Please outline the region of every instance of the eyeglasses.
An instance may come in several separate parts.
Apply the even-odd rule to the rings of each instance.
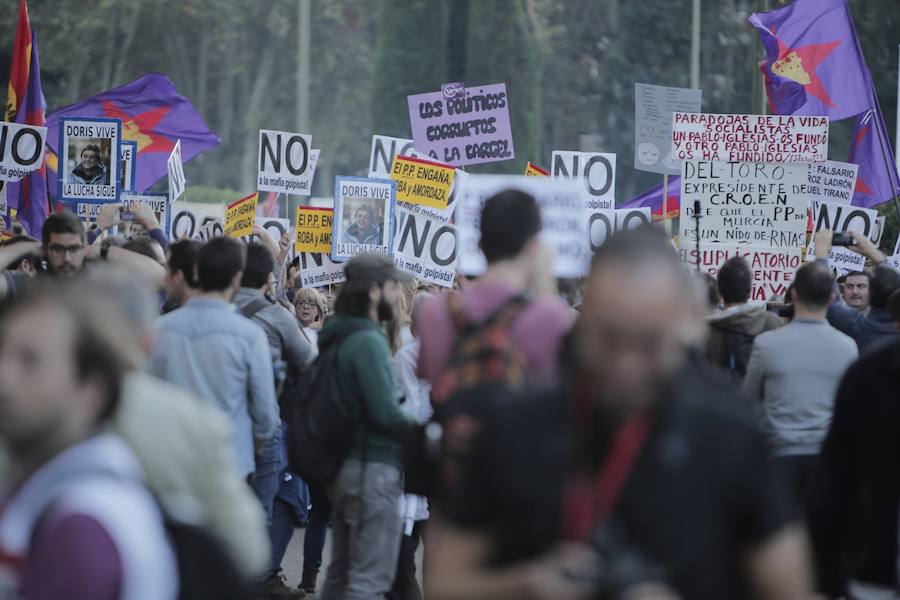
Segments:
[[[67,246],[59,244],[50,244],[48,247],[49,252],[56,255],[63,256],[66,254],[70,254],[74,255],[78,254],[84,250],[84,245],[78,244]]]
[[[299,301],[295,304],[298,306],[315,307],[317,307],[317,303],[310,301]]]

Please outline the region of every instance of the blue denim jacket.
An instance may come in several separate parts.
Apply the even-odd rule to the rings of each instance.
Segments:
[[[233,446],[242,475],[246,476],[255,471],[254,440],[268,440],[274,435],[279,422],[270,351],[265,334],[259,326],[235,312],[232,306],[220,300],[209,298],[193,298],[179,309],[157,319],[157,338],[151,351],[151,370],[153,374],[204,398],[224,412],[231,421]]]

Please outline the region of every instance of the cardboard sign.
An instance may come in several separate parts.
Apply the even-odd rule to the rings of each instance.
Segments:
[[[814,216],[814,232],[826,229],[839,232],[852,231],[871,239],[880,235],[877,224],[878,212],[874,210],[832,202],[818,202]],[[838,275],[853,271],[862,271],[865,264],[865,257],[857,252],[841,246],[834,246],[828,254],[829,263]],[[815,257],[814,235],[807,249],[807,257]]]
[[[633,229],[652,222],[652,215],[650,207],[638,207],[626,209],[589,211],[588,222],[591,251],[596,252],[614,232]]]
[[[420,280],[448,288],[452,287],[456,272],[458,239],[456,230],[454,226],[412,214],[406,211],[398,210],[398,231],[395,238],[394,261],[398,268],[410,273]]]
[[[122,192],[120,199],[123,217],[129,213],[133,213],[133,205],[138,203],[147,205],[151,208],[164,231],[169,233],[171,225],[171,217],[169,209],[168,195],[164,192],[145,192],[141,193],[127,192]],[[84,222],[91,224],[95,222],[104,204],[90,203],[84,203],[78,202],[73,211]]]
[[[328,254],[322,253],[300,253],[300,274],[302,287],[312,288],[325,286],[342,283],[346,280],[343,269],[343,263],[334,262]]]
[[[464,93],[448,98],[440,91],[408,96],[408,107],[415,148],[435,160],[454,166],[459,166],[509,160],[515,158],[510,123],[507,93],[505,83],[488,85],[466,88]]]
[[[259,133],[259,152],[257,190],[288,194],[310,195],[313,170],[311,158],[311,135],[261,129]]]
[[[417,158],[399,156],[394,159],[390,179],[397,183],[396,199],[400,201],[412,204],[428,206],[442,210],[447,207],[456,169],[449,166]]]
[[[224,237],[225,233],[225,227],[220,219],[213,219],[208,221],[198,229],[195,238],[203,242],[207,242],[213,238]]]
[[[459,271],[467,275],[479,275],[485,271],[486,261],[479,247],[480,235],[480,216],[485,201],[494,194],[507,189],[516,189],[532,195],[536,200],[541,210],[543,228],[540,235],[553,249],[555,254],[553,272],[556,277],[582,277],[588,270],[591,255],[581,187],[578,182],[563,179],[494,175],[469,175],[461,193],[460,206],[456,215],[459,240]],[[516,215],[512,213],[509,217],[511,225],[516,223]]]
[[[223,204],[192,203],[180,203],[177,208],[173,205],[171,222],[169,232],[170,239],[175,240],[186,238],[195,238],[200,228],[210,221],[218,220],[224,224],[225,209]]]
[[[389,179],[391,167],[396,156],[420,157],[421,156],[415,149],[413,140],[380,135],[373,135],[370,155],[368,177],[375,179]]]
[[[136,172],[137,142],[129,141],[122,141],[120,145],[121,149],[120,162],[121,162],[120,175],[120,185],[123,192],[130,192],[135,190]]]
[[[332,259],[340,263],[357,254],[369,252],[391,255],[393,250],[394,216],[396,197],[396,181],[339,176],[335,178],[334,193],[334,214],[332,242]]]
[[[810,165],[808,173],[809,186],[808,190],[811,204],[824,201],[850,205],[853,196],[859,167],[855,164],[832,161],[826,161],[822,163]]]
[[[0,122],[0,181],[16,181],[21,179],[27,174],[40,168],[43,163],[44,152],[48,128],[7,122]]]
[[[330,252],[332,245],[333,213],[332,209],[298,206],[296,211],[295,232],[295,250],[299,253],[303,252],[326,253]]]
[[[120,145],[122,124],[120,120],[96,118],[89,119],[74,118],[61,120],[59,147],[62,153],[59,163],[58,200],[91,201],[106,203],[118,201],[121,190],[118,176],[121,151]]]
[[[176,143],[174,148],[167,161],[169,196],[173,203],[177,201],[185,191],[186,187],[186,181],[183,168],[181,145],[180,138]]]
[[[256,209],[258,201],[258,192],[235,201],[226,207],[225,231],[225,235],[232,238],[238,238],[243,236],[247,236],[252,234],[255,221]]]
[[[694,113],[701,111],[702,90],[635,83],[635,144],[634,165],[635,169],[662,174],[679,175],[681,163],[672,157],[672,116],[673,112]]]
[[[549,176],[549,172],[548,172],[542,168],[535,165],[529,161],[526,166],[524,174],[526,176],[532,176],[536,177]]]
[[[395,157],[402,156],[418,158],[423,156],[415,150],[413,140],[379,135],[373,135],[370,157],[368,178],[377,179],[389,179],[392,165]],[[457,168],[446,208],[440,209],[420,204],[397,201],[397,208],[405,210],[414,214],[446,223],[451,220],[457,204],[456,200],[463,180],[467,173]]]
[[[592,210],[613,210],[615,203],[615,185],[616,155],[606,153],[563,151],[553,151],[551,159],[551,172],[553,177],[581,181],[583,203],[585,208]]]
[[[813,116],[755,115],[692,113],[674,112],[673,117],[673,157],[678,160],[690,160],[771,163],[822,162],[828,158],[828,117]]]
[[[753,273],[753,286],[750,300],[755,301],[770,301],[776,296],[784,297],[793,280],[796,272],[802,264],[801,248],[772,248],[736,245],[732,244],[701,244],[701,270],[715,277],[720,266],[732,256],[743,256],[748,262]],[[692,270],[696,268],[697,258],[695,249],[683,248],[679,251],[680,259]]]
[[[680,238],[681,247],[693,247],[697,235],[696,222],[693,218],[695,200],[700,202],[700,243],[726,243],[746,245],[801,248],[806,242],[808,191],[807,164],[788,165],[755,163],[737,163],[686,160],[682,164]]]

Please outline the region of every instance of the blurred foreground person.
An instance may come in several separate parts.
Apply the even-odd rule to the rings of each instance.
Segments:
[[[143,484],[141,466],[127,445],[114,434],[100,432],[118,406],[122,378],[134,354],[130,343],[121,337],[127,326],[98,301],[48,288],[12,308],[4,321],[0,345],[0,439],[11,453],[14,471],[13,487],[0,491],[0,596],[46,600],[174,599],[179,591],[176,558],[168,542],[161,512]]]
[[[426,597],[430,599],[622,598],[646,584],[654,584],[655,594],[642,597],[711,600],[750,598],[807,599],[810,591],[808,559],[801,529],[789,523],[763,439],[735,400],[736,390],[722,377],[686,362],[685,321],[691,321],[693,295],[690,284],[662,234],[650,228],[616,234],[596,253],[573,343],[579,364],[572,376],[555,390],[519,398],[501,408],[485,424],[458,498],[445,506],[446,523],[430,532]]]
[[[900,597],[898,574],[898,509],[900,505],[900,438],[897,434],[900,416],[900,342],[895,340],[870,351],[849,368],[838,389],[832,422],[819,459],[810,494],[809,517],[820,589],[829,598],[849,597],[860,600],[893,600]]]

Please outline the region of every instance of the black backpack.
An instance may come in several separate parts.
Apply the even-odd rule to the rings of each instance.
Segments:
[[[348,397],[341,392],[339,385],[339,363],[338,352],[343,342],[353,333],[369,328],[364,325],[346,325],[325,345],[320,344],[320,353],[297,388],[288,420],[287,449],[291,470],[308,483],[329,483],[335,479],[345,459],[355,442],[358,431],[362,425],[365,415],[365,405],[358,397]]]
[[[745,377],[750,360],[755,336],[743,332],[727,331],[721,331],[725,362],[722,366],[735,378],[741,380]]]

